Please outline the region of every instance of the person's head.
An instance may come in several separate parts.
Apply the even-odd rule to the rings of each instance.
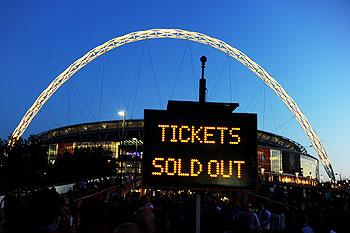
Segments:
[[[252,208],[252,204],[250,202],[247,204],[247,208],[251,209]]]
[[[33,195],[29,203],[30,217],[33,224],[38,225],[51,225],[54,221],[58,214],[58,195],[54,189],[44,189],[33,193]]]
[[[122,225],[113,231],[115,232],[113,233],[142,233],[141,227],[134,223],[126,223]]]
[[[264,204],[262,202],[260,205],[261,210],[264,210],[265,208]]]
[[[135,223],[139,225],[142,229],[144,233],[154,233],[155,231],[155,217],[153,211],[150,207],[143,207],[139,209],[138,209],[135,214]]]
[[[303,219],[304,221],[304,225],[308,225],[309,223],[309,217],[306,215],[305,214]]]

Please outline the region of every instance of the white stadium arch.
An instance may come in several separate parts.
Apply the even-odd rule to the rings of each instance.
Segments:
[[[60,87],[78,71],[95,59],[111,50],[126,44],[144,40],[153,39],[169,38],[187,40],[207,45],[227,54],[241,63],[253,72],[269,86],[278,96],[292,113],[303,129],[315,150],[319,156],[328,175],[332,179],[336,179],[328,156],[316,133],[307,119],[295,102],[275,79],[259,65],[242,52],[226,43],[217,39],[201,33],[177,29],[151,29],[147,30],[134,32],[114,38],[96,47],[77,60],[53,80],[47,88],[43,91],[30,108],[29,108],[12,134],[9,143],[10,148],[21,137],[28,126],[39,111],[46,102],[54,93]]]

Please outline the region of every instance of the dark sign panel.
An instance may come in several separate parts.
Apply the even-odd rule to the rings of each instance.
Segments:
[[[193,112],[166,111],[160,110],[145,110],[144,123],[145,121],[144,130],[145,134],[142,176],[144,186],[156,188],[233,189],[255,189],[256,185],[257,135],[256,137],[257,125],[257,118],[255,114],[240,114],[236,113],[222,114],[218,112],[214,113],[200,114]]]

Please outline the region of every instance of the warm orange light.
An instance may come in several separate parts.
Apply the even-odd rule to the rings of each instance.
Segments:
[[[240,178],[241,178],[241,164],[244,164],[246,162],[244,161],[234,161],[235,165],[236,163],[238,167],[237,168],[237,177]]]
[[[231,138],[236,140],[234,141],[228,142],[231,144],[239,144],[240,142],[240,138],[238,134],[234,134],[233,130],[234,131],[238,131],[241,129],[239,128],[232,128],[229,130],[229,134],[233,137]]]
[[[176,173],[177,162],[176,161],[174,158],[168,158],[165,163],[165,173],[170,176],[174,176]],[[169,169],[169,162],[172,163],[172,171],[174,172],[170,172]]]
[[[203,170],[203,166],[202,162],[198,159],[190,158],[190,166],[185,166],[183,168],[184,163],[183,159],[157,157],[153,159],[152,164],[156,171],[152,171],[152,175],[156,176],[165,175],[170,176],[193,177],[197,177],[201,174]],[[234,171],[233,164],[237,164],[237,179],[242,177],[242,168],[246,161],[226,160],[210,160],[207,164],[205,174],[212,178],[220,178],[218,177],[227,178],[234,178]],[[190,168],[188,172],[188,167]]]
[[[215,127],[211,127],[205,126],[204,129],[204,143],[209,144],[213,144],[217,143],[213,140],[208,140],[208,137],[213,137],[214,134],[212,133],[207,132],[210,130],[214,130],[216,129]]]
[[[222,177],[226,178],[230,178],[231,177],[233,173],[233,169],[232,160],[229,161],[229,164],[228,169],[229,167],[228,171],[229,170],[228,174],[225,174],[225,167],[224,160],[221,160],[221,173]]]
[[[179,127],[176,125],[171,125],[172,131],[172,140],[171,138],[170,142],[177,142],[176,135],[176,129]]]
[[[186,125],[184,125],[180,127],[179,130],[179,138],[180,142],[184,143],[188,143],[191,139],[191,137],[189,136],[185,139],[183,139],[183,132],[184,128],[187,132],[191,132],[191,129]]]
[[[220,173],[220,165],[217,160],[210,160],[208,163],[208,175],[211,177],[217,177]],[[215,173],[212,173],[212,164],[215,163]]]
[[[239,135],[240,128],[231,127],[233,128],[218,126],[220,127],[208,126],[206,125],[198,126],[180,125],[174,124],[159,124],[157,128],[161,128],[161,142],[166,142],[167,141],[173,143],[193,143],[216,144],[218,143],[223,144],[228,143],[232,145],[240,144],[241,139]],[[167,132],[166,128],[171,128],[171,134],[169,129]],[[221,139],[218,142],[217,138]]]
[[[155,163],[158,161],[162,161],[165,159],[163,158],[155,158],[154,160],[153,158],[152,164],[155,168],[159,168],[160,170],[157,172],[152,172],[152,175],[162,175],[162,174],[164,171],[163,167],[161,166],[163,165],[157,164]]]
[[[202,172],[203,168],[202,164],[197,160],[199,159],[191,159],[190,168],[190,172],[191,176],[195,176],[195,177],[199,175]],[[195,173],[195,165],[199,166],[198,167],[198,169]]]
[[[194,143],[195,141],[195,139],[197,139],[199,143],[203,143],[203,142],[199,136],[200,135],[198,135],[200,131],[201,131],[203,127],[201,125],[196,131],[195,126],[192,126],[191,137],[191,142]]]
[[[165,128],[169,128],[169,125],[158,125],[158,127],[162,128],[161,133],[161,141],[164,142],[165,142]]]
[[[220,143],[223,144],[224,144],[224,131],[229,129],[226,127],[217,127],[218,130],[220,130]]]
[[[182,170],[182,163],[181,159],[178,159],[177,165],[178,169],[178,175],[181,176],[189,176],[189,173],[183,173]]]

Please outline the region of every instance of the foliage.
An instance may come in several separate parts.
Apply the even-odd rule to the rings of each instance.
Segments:
[[[104,149],[101,147],[92,147],[90,148],[83,148],[75,149],[73,154],[68,153],[64,153],[61,157],[58,157],[55,163],[49,171],[50,180],[54,180],[57,182],[63,182],[67,180],[86,178],[100,177],[101,176],[112,175],[114,167],[112,166],[115,164],[115,160],[112,156],[112,152]]]
[[[105,150],[101,147],[84,148],[76,149],[73,154],[66,153],[56,159],[56,163],[49,165],[48,163],[47,146],[41,142],[39,138],[31,135],[28,139],[19,139],[10,151],[7,146],[7,140],[0,139],[0,193],[10,191],[19,188],[30,188],[38,186],[42,186],[48,184],[56,184],[62,182],[69,182],[78,179],[103,176],[113,174],[114,166],[116,162],[112,155],[111,151]]]
[[[6,140],[1,140],[0,146],[1,168],[1,187],[2,191],[11,190],[15,189],[19,187],[29,187],[38,185],[42,185],[45,181],[45,176],[47,169],[47,158],[46,151],[45,147],[41,144],[38,138],[34,136],[30,136],[27,140],[20,139],[11,150],[8,149]]]

